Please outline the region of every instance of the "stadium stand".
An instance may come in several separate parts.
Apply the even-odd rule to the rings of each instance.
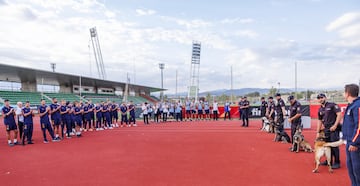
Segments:
[[[160,102],[161,101],[158,97],[154,96],[150,96],[151,98],[157,102]]]
[[[145,102],[149,102],[150,101],[145,98],[137,96],[128,96],[128,100],[131,101],[133,101],[135,105],[136,104],[141,104]]]
[[[51,99],[51,98],[56,97],[59,103],[62,99],[63,99],[67,101],[73,102],[74,101],[78,101],[80,100],[80,96],[74,94],[62,93],[44,93],[44,95],[45,95]],[[86,101],[85,99],[81,98],[82,101]]]
[[[87,93],[82,95],[84,99],[88,100],[92,100],[93,103],[105,101],[109,100],[110,101],[114,101],[118,103],[122,102],[122,98],[121,96],[105,94],[95,94]]]
[[[31,105],[38,105],[40,104],[40,100],[45,97],[40,94],[42,93],[36,92],[29,92],[11,91],[0,91],[0,98],[3,100],[8,99],[12,105],[14,105],[18,102],[20,101],[22,102],[29,101]]]

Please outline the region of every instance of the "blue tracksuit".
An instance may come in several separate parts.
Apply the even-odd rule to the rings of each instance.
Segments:
[[[346,148],[346,153],[347,157],[346,164],[347,162],[348,173],[352,183],[352,186],[360,186],[360,98],[358,98],[349,104],[345,112],[344,117],[342,129],[343,135],[343,139],[347,141]],[[354,152],[349,152],[348,149],[350,145],[354,146],[358,148],[358,150]]]
[[[40,121],[41,127],[43,134],[44,141],[47,141],[46,135],[46,131],[47,129],[53,140],[55,138],[53,130],[51,124],[50,125],[49,115],[46,111],[47,106],[46,105],[42,105],[38,107],[39,112],[40,114],[45,113],[44,115],[40,117]]]
[[[24,116],[24,132],[23,143],[25,138],[26,137],[28,142],[31,142],[32,141],[33,127],[33,115],[31,114],[27,116]],[[31,109],[26,107],[25,106],[22,110],[24,114],[26,114],[30,113]]]

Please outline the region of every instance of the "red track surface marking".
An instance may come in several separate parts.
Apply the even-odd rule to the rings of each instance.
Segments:
[[[241,128],[239,120],[215,122],[190,122],[144,125],[140,122],[138,127],[122,128],[97,132],[85,132],[82,138],[65,139],[56,143],[43,144],[39,124],[35,125],[34,139],[36,144],[23,146],[8,147],[6,143],[4,124],[0,123],[0,185],[34,185],[38,186],[47,185],[85,185],[89,186],[96,185],[213,185],[288,185],[296,186],[313,185],[334,185],[341,186],[350,184],[345,163],[345,155],[344,146],[341,147],[341,168],[334,170],[333,174],[328,173],[327,168],[321,165],[319,174],[311,173],[314,166],[314,154],[302,152],[296,154],[289,151],[290,144],[272,142],[274,135],[259,131],[260,120],[251,120],[249,128]],[[311,143],[315,140],[315,130],[304,130],[305,138]]]

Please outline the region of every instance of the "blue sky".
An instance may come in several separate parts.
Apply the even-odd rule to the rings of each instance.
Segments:
[[[2,25],[0,41],[0,63],[50,70],[50,63],[57,63],[57,71],[74,74],[97,77],[93,55],[89,49],[89,27],[97,26],[108,79],[120,81],[126,81],[126,73],[130,74],[132,83],[160,87],[160,71],[157,63],[165,63],[165,79],[164,86],[172,94],[175,90],[175,71],[179,73],[178,91],[186,91],[189,80],[191,49],[192,40],[200,41],[202,45],[200,76],[200,91],[230,88],[230,67],[233,66],[234,88],[256,87],[269,88],[280,82],[282,87],[294,88],[294,62],[298,61],[298,87],[325,89],[323,88],[342,87],[346,83],[355,83],[359,82],[360,58],[360,2],[353,0],[336,1],[332,0],[306,0],[288,1],[284,0],[228,1],[186,1],[144,0],[114,1],[104,0],[100,1],[90,0],[77,1],[73,0],[56,0],[52,1],[38,0],[20,1],[0,0],[0,24]]]

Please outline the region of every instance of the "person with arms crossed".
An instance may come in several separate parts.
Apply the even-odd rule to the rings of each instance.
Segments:
[[[22,139],[22,144],[25,145],[25,138],[27,139],[27,143],[29,144],[33,144],[32,140],[33,128],[33,117],[34,115],[32,110],[31,110],[29,101],[26,101],[25,106],[22,110],[23,118],[24,116],[24,135]]]
[[[10,103],[8,99],[4,100],[4,106],[2,109],[2,114],[4,118],[4,122],[6,129],[7,137],[8,141],[8,145],[11,147],[18,144],[17,139],[18,132],[17,127],[15,120],[15,113],[14,108],[10,106]],[[14,133],[13,142],[11,140],[11,131],[15,132]]]
[[[41,100],[41,104],[38,108],[38,111],[40,119],[40,123],[43,135],[44,141],[42,142],[47,143],[48,143],[48,141],[46,135],[46,130],[48,131],[51,137],[53,142],[56,142],[60,141],[59,139],[55,137],[53,129],[50,122],[49,115],[50,111],[50,107],[47,106],[45,100],[43,99]]]
[[[55,131],[55,138],[57,139],[61,139],[59,138],[60,130],[61,119],[60,110],[60,106],[57,101],[57,98],[53,97],[55,98],[52,98],[52,104],[50,104],[50,106],[51,120]]]
[[[346,160],[348,172],[352,185],[353,186],[360,186],[360,105],[359,90],[359,86],[355,84],[349,84],[345,86],[344,97],[349,104],[346,109],[344,114],[342,130],[343,134],[343,138],[346,142],[346,156],[347,156]]]

